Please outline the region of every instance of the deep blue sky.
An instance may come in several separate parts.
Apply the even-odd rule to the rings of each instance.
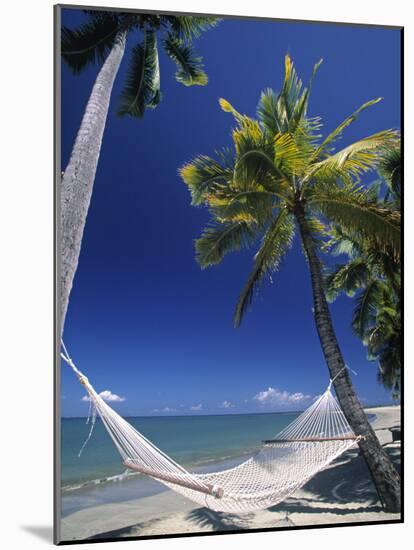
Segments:
[[[341,145],[388,127],[400,127],[400,35],[398,30],[330,25],[227,19],[196,42],[196,49],[203,55],[210,81],[206,87],[187,88],[174,81],[174,65],[161,54],[161,77],[163,100],[156,110],[147,112],[143,120],[116,118],[116,106],[132,47],[140,36],[129,35],[127,51],[115,83],[79,263],[66,320],[65,341],[77,365],[87,373],[98,391],[108,390],[126,399],[113,405],[125,415],[237,413],[303,408],[310,399],[292,399],[291,394],[317,395],[326,388],[328,377],[312,316],[310,282],[306,264],[297,240],[272,283],[265,283],[240,329],[233,329],[232,316],[236,300],[252,266],[253,249],[227,256],[221,265],[201,272],[194,259],[193,242],[208,219],[205,209],[191,207],[188,190],[177,175],[178,167],[198,154],[213,154],[215,149],[229,144],[233,118],[218,107],[218,97],[227,98],[239,111],[253,115],[262,89],[268,86],[278,90],[282,82],[284,55],[289,51],[303,80],[308,80],[313,64],[323,56],[324,62],[315,80],[309,114],[323,116],[324,132],[329,132],[363,102],[381,95],[385,100],[364,113],[346,132]],[[353,380],[365,405],[390,402],[390,395],[376,381],[376,364],[366,360],[365,350],[350,328],[352,301],[343,297],[331,306],[336,331],[347,363],[359,374]],[[62,64],[62,170],[65,166],[90,92],[99,67],[95,66],[76,77]],[[87,414],[87,404],[81,401],[82,389],[71,371],[62,365],[62,415],[79,416]],[[63,24],[74,27],[85,18],[78,10],[63,10]],[[271,386],[274,390],[266,405],[253,398]],[[221,405],[225,400],[235,406],[226,408]]]

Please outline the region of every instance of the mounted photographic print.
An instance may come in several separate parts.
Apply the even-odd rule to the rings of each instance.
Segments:
[[[402,316],[401,311],[401,198],[402,28],[59,5],[55,9],[56,249],[55,493],[55,542],[59,544],[397,522],[402,522],[401,479]]]

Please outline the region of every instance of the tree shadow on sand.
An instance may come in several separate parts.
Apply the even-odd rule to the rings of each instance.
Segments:
[[[268,511],[283,514],[282,518],[274,523],[273,527],[284,527],[295,526],[295,522],[290,519],[289,515],[295,513],[302,513],[321,514],[328,513],[342,515],[379,512],[384,511],[380,503],[369,471],[365,461],[358,450],[353,449],[348,451],[331,464],[333,466],[318,473],[304,486],[303,490],[311,494],[311,497],[302,496],[292,497],[283,502],[268,509]],[[203,527],[210,527],[214,530],[227,530],[248,529],[254,514],[245,514],[239,515],[213,511],[207,508],[199,508],[190,512],[186,518]],[[385,448],[395,466],[399,470],[400,460],[400,448],[386,447]],[[352,502],[354,507],[350,508],[346,505]]]
[[[346,452],[329,467],[315,475],[304,487],[304,494],[289,498],[280,504],[270,507],[268,511],[280,514],[280,519],[275,517],[272,527],[295,527],[295,522],[290,519],[289,515],[296,513],[319,514],[328,513],[342,515],[383,511],[366,463],[358,450],[353,449]],[[205,507],[192,509],[187,515],[186,519],[201,528],[210,528],[215,531],[223,531],[249,529],[255,514],[251,513],[240,515],[213,511]],[[119,538],[133,536],[139,536],[139,531],[145,527],[148,528],[149,522],[135,524],[122,528],[95,535],[90,539]],[[395,447],[384,447],[395,465],[399,470],[400,456],[400,449]],[[347,503],[353,503],[353,508],[346,507]],[[151,523],[156,523],[159,519],[154,519]]]
[[[118,538],[134,536],[139,536],[139,530],[144,527],[148,527],[149,522],[142,522],[144,523],[139,523],[127,526],[126,527],[104,532],[105,533],[100,533],[87,538],[86,540],[94,539],[93,540],[113,538]]]
[[[196,523],[201,527],[211,527],[215,530],[227,530],[248,528],[249,523],[254,515],[250,514],[239,515],[222,512],[217,512],[204,507],[193,510],[187,515],[187,519]]]
[[[379,512],[383,510],[370,473],[365,461],[358,450],[349,450],[334,462],[331,467],[318,473],[303,487],[303,491],[311,494],[313,498],[300,497],[296,498],[292,497],[281,503],[270,508],[269,511],[291,513],[297,512],[316,513],[334,513],[344,515],[351,513],[370,512]],[[386,451],[390,457],[395,467],[399,470],[400,462],[400,449],[393,447],[385,447]],[[346,508],[347,502],[361,505],[351,508]],[[314,506],[318,503],[323,504],[330,504],[330,506]]]

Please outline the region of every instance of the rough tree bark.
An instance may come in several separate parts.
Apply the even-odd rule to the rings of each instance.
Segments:
[[[63,175],[61,186],[61,220],[60,235],[61,277],[60,286],[61,322],[61,333],[63,329],[71,290],[78,263],[82,239],[93,188],[94,181],[113,84],[125,51],[126,32],[119,34],[112,49],[104,63],[95,81],[75,142],[68,165]]]
[[[317,330],[323,352],[330,374],[331,379],[335,379],[333,383],[342,409],[352,429],[356,435],[364,436],[359,445],[372,476],[379,496],[385,509],[390,512],[399,512],[401,508],[401,493],[400,478],[390,459],[379,442],[374,431],[369,423],[363,408],[359,401],[349,376],[334,330],[327,302],[325,296],[324,283],[321,266],[307,222],[304,209],[302,204],[297,204],[295,214],[299,228],[303,245],[309,264],[313,294],[314,316]]]

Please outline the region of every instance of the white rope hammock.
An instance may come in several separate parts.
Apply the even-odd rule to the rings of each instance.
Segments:
[[[76,368],[63,343],[61,356],[77,375],[90,397],[94,413],[90,433],[82,449],[90,438],[97,412],[118,450],[126,467],[151,477],[195,502],[216,511],[240,513],[267,508],[284,500],[305,484],[312,477],[362,438],[353,433],[332,391],[332,380],[324,393],[305,411],[274,438],[263,442],[262,448],[248,460],[233,468],[212,473],[198,474],[189,472],[159,449],[112,409],[94,389],[87,378]]]

